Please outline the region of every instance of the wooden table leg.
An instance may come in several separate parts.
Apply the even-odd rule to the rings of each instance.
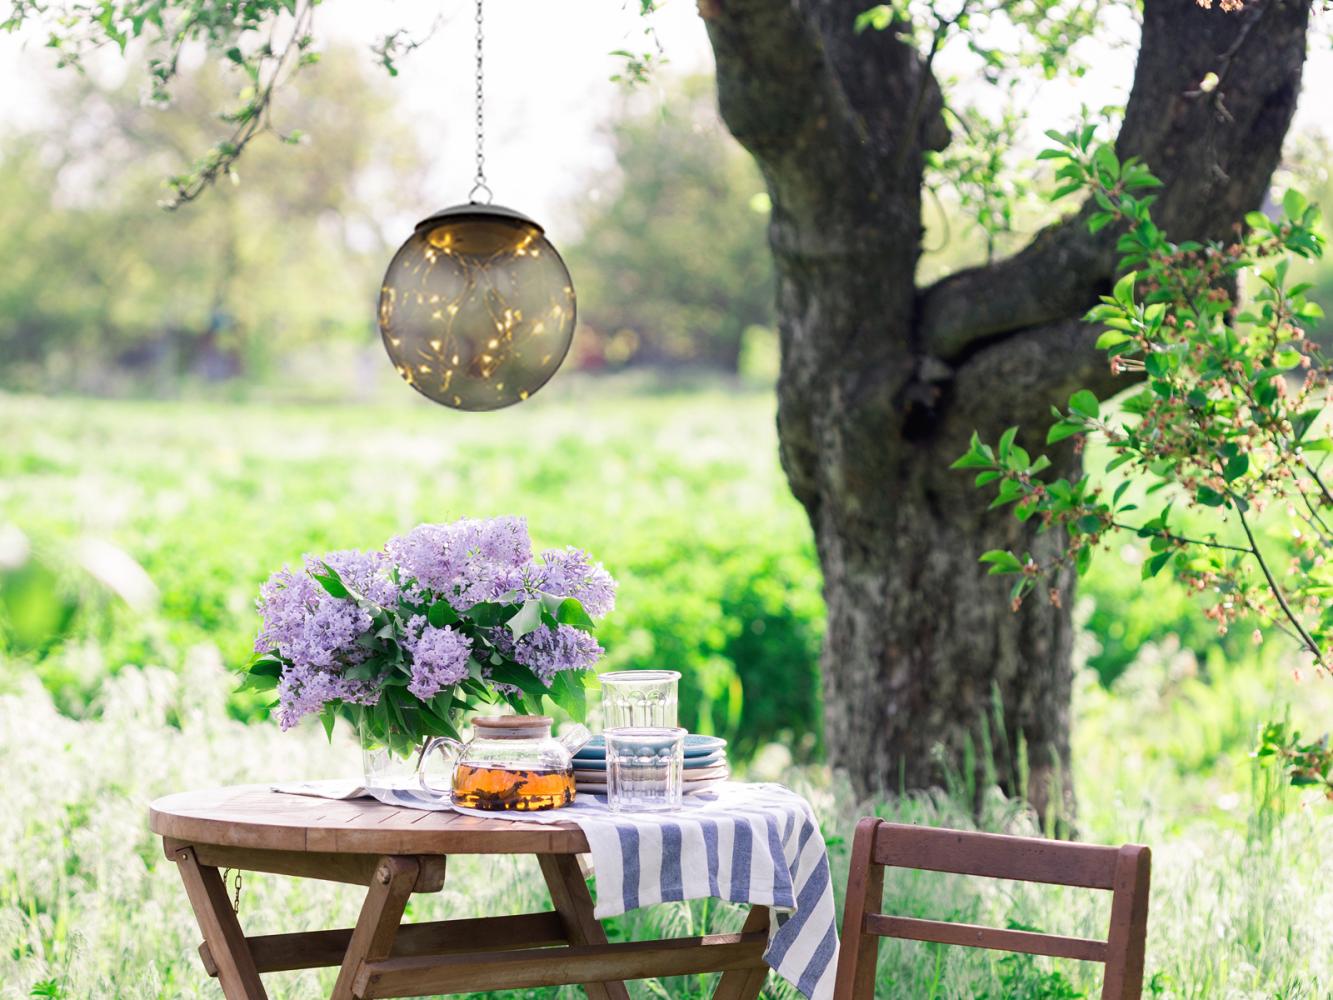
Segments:
[[[746,970],[736,970],[723,973],[713,994],[713,1000],[757,1000],[768,975],[769,969],[765,967]],[[743,933],[767,930],[770,922],[770,911],[768,907],[757,905],[751,908],[743,926]]]
[[[225,886],[217,868],[199,864],[192,846],[176,850],[174,856],[202,934],[217,967],[218,978],[226,1000],[267,1000],[267,995],[256,968],[247,942],[228,899]]]
[[[390,856],[382,858],[377,868],[341,966],[330,1000],[356,1000],[353,984],[362,962],[385,959],[390,956],[405,907],[416,883],[420,867],[417,858]]]
[[[604,930],[594,914],[594,906],[576,855],[538,855],[538,860],[556,910],[562,919],[569,942],[576,946],[599,945],[609,943]],[[629,995],[624,982],[582,983],[589,1000],[628,1000]]]

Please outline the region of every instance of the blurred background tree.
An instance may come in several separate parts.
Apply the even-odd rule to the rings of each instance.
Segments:
[[[370,298],[389,245],[383,226],[422,204],[423,155],[392,101],[391,83],[363,67],[352,50],[334,48],[279,95],[274,119],[299,121],[304,131],[286,135],[291,150],[274,143],[253,146],[241,183],[220,185],[214,196],[176,214],[157,211],[164,176],[179,168],[206,140],[215,111],[233,88],[213,62],[199,67],[168,109],[144,102],[136,79],[109,86],[88,75],[66,76],[55,94],[57,112],[50,127],[7,135],[0,144],[0,223],[8,237],[0,246],[0,380],[9,388],[176,394],[185,380],[259,379],[277,375],[304,344],[366,344],[373,332]]]
[[[693,77],[673,83],[660,102],[642,91],[629,91],[620,115],[605,126],[615,165],[589,181],[591,196],[583,205],[579,220],[582,235],[566,256],[579,281],[582,336],[578,349],[584,362],[614,368],[630,365],[707,368],[737,374],[747,333],[756,338],[771,337],[775,319],[772,257],[763,245],[769,212],[768,197],[754,162],[726,132],[717,115],[712,79]]]

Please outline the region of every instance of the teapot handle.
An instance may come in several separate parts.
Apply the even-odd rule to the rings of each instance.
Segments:
[[[448,798],[452,793],[452,772],[465,748],[463,743],[449,737],[433,737],[423,746],[417,764],[417,775],[420,786],[427,793]],[[428,780],[425,764],[429,756],[438,749],[450,764],[448,784],[444,787],[437,787]],[[452,751],[452,761],[449,752]]]
[[[591,733],[584,725],[576,724],[567,729],[558,740],[572,756],[585,746],[593,738]]]

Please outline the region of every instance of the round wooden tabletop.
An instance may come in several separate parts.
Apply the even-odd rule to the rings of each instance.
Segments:
[[[385,805],[370,799],[337,800],[275,792],[266,785],[249,785],[179,793],[158,799],[150,804],[150,828],[154,833],[181,842],[284,851],[362,854],[456,855],[461,854],[575,854],[588,852],[587,840],[573,823],[541,824],[503,819],[484,819],[452,812],[433,812]]]

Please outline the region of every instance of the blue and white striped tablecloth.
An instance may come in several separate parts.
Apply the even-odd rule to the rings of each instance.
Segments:
[[[600,919],[661,902],[714,897],[774,908],[765,962],[811,1000],[831,998],[838,946],[835,905],[826,847],[814,812],[804,798],[778,784],[724,783],[708,794],[688,795],[681,810],[668,813],[613,813],[604,798],[580,793],[573,805],[546,813],[523,815],[523,821],[575,821],[589,841],[596,882],[595,915]]]

